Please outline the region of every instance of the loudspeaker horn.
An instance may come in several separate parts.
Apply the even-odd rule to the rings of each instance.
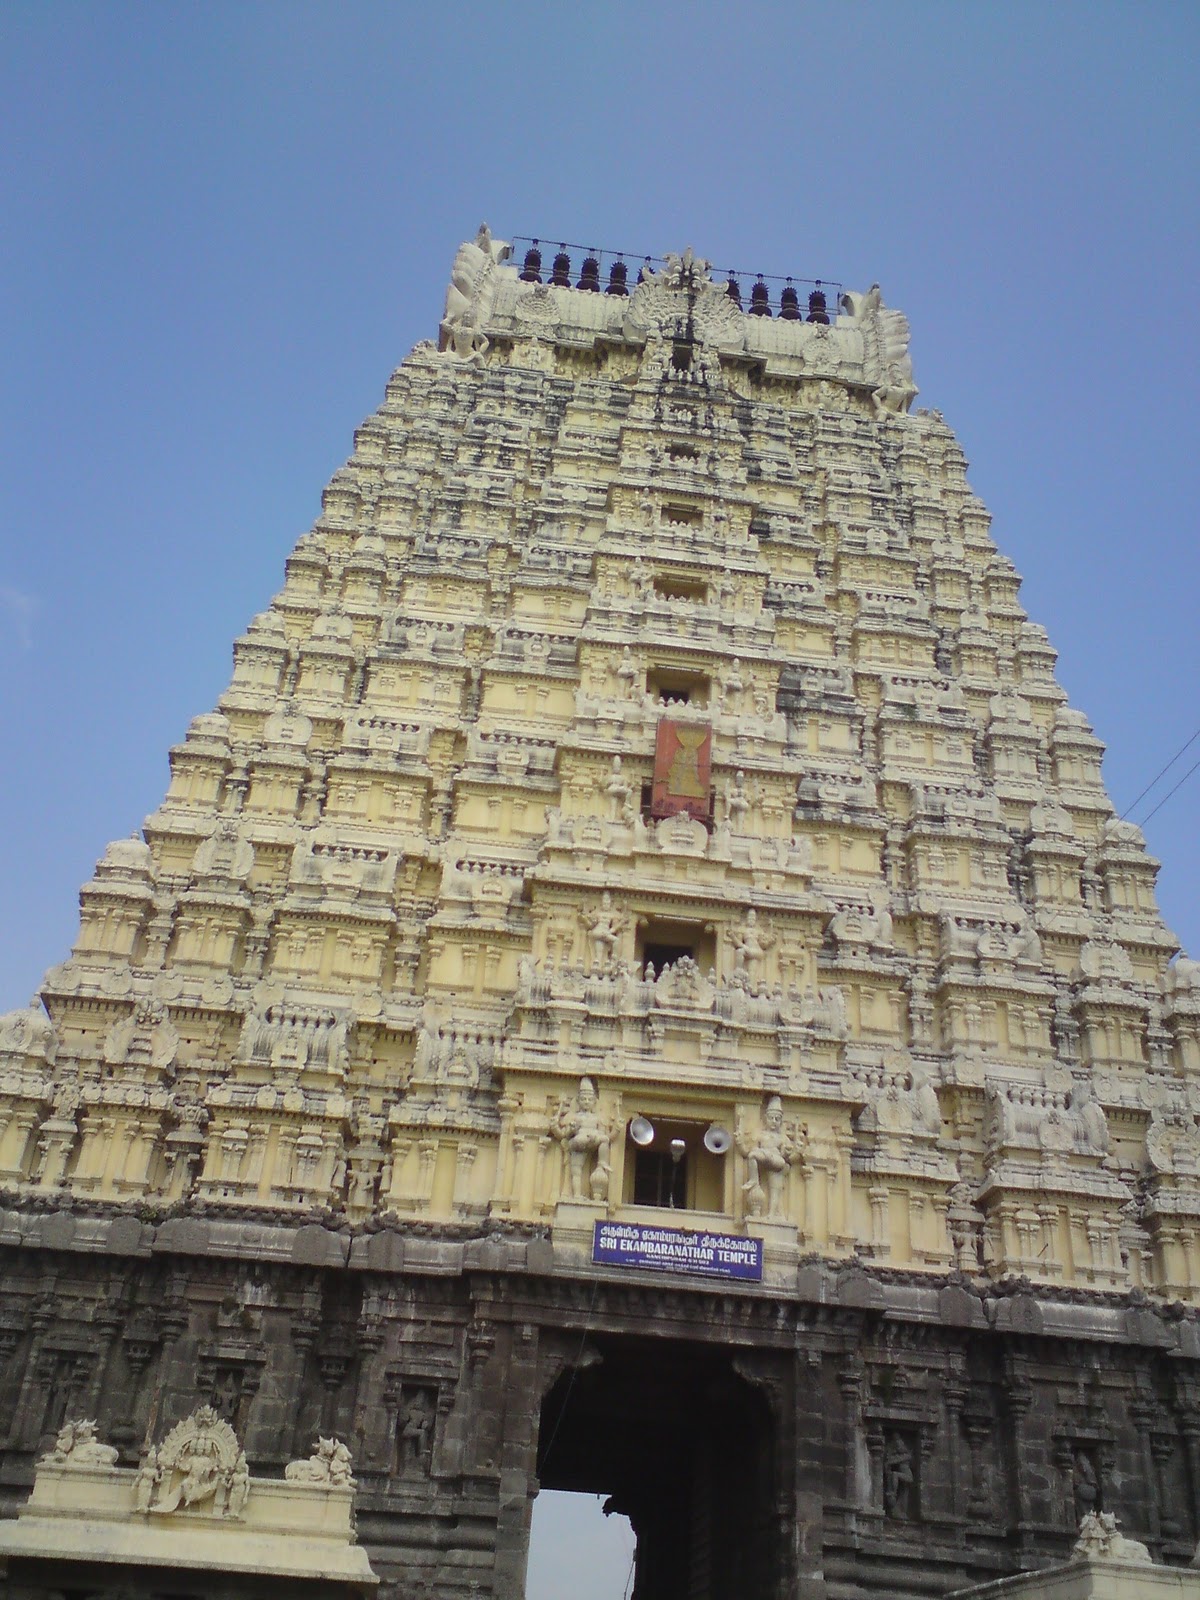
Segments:
[[[636,1145],[643,1147],[650,1145],[653,1141],[655,1134],[653,1124],[645,1117],[639,1115],[632,1118],[629,1125],[629,1133],[631,1138]]]
[[[728,1152],[732,1145],[732,1136],[729,1130],[723,1126],[713,1123],[707,1129],[703,1137],[705,1148],[711,1153],[719,1156]]]

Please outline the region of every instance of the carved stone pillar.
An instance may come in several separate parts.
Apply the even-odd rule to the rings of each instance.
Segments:
[[[1184,1442],[1187,1466],[1188,1499],[1192,1510],[1193,1525],[1191,1530],[1183,1530],[1194,1538],[1200,1530],[1200,1380],[1182,1372],[1174,1377],[1174,1408],[1179,1418],[1180,1432]]]
[[[1026,1450],[1025,1428],[1033,1397],[1024,1362],[1020,1357],[1010,1356],[1006,1362],[1005,1383],[1007,1409],[1011,1425],[1009,1460],[1008,1465],[1011,1499],[1015,1510],[1018,1529],[1023,1531],[1029,1520],[1028,1489],[1023,1468]]]
[[[869,1191],[869,1196],[871,1215],[871,1243],[873,1252],[877,1257],[884,1258],[890,1256],[889,1211],[889,1191],[886,1185],[873,1185]]]
[[[964,1484],[962,1453],[963,1411],[969,1388],[960,1374],[947,1377],[943,1387],[943,1401],[945,1409],[948,1444],[948,1468],[950,1476],[950,1509],[955,1518],[968,1515],[968,1497],[973,1480]]]
[[[1001,1508],[995,1507],[993,1490],[987,1464],[993,1452],[993,1422],[990,1416],[971,1410],[966,1410],[962,1419],[969,1450],[970,1472],[965,1514],[971,1521],[995,1518]],[[1007,1506],[1002,1514],[1007,1521]]]
[[[1174,1508],[1171,1479],[1171,1467],[1175,1456],[1176,1444],[1169,1434],[1159,1431],[1149,1435],[1146,1442],[1153,1465],[1153,1472],[1149,1478],[1151,1527],[1154,1537],[1167,1540],[1177,1539],[1183,1535],[1184,1530]]]
[[[886,1440],[885,1430],[880,1422],[876,1421],[868,1425],[864,1432],[869,1464],[869,1493],[866,1505],[859,1508],[860,1512],[866,1510],[876,1517],[882,1517],[884,1500],[884,1460]]]
[[[532,1504],[529,1487],[536,1474],[541,1397],[538,1331],[532,1323],[518,1323],[507,1328],[507,1361],[488,1362],[498,1380],[497,1368],[502,1368],[503,1407],[499,1433],[498,1501],[494,1596],[521,1595],[526,1571]]]
[[[844,1407],[843,1435],[844,1441],[844,1500],[848,1507],[864,1506],[870,1503],[869,1485],[860,1485],[858,1455],[865,1366],[857,1352],[852,1352],[842,1360],[837,1380]]]
[[[1129,1416],[1137,1435],[1141,1459],[1143,1481],[1146,1486],[1146,1501],[1148,1513],[1148,1528],[1151,1539],[1157,1544],[1163,1534],[1161,1509],[1165,1502],[1163,1474],[1163,1464],[1156,1458],[1155,1449],[1156,1428],[1161,1422],[1159,1409],[1150,1397],[1137,1397],[1129,1403]],[[1157,1437],[1162,1442],[1160,1432]],[[1168,1447],[1167,1460],[1170,1454]]]
[[[384,1430],[380,1414],[384,1409],[381,1403],[384,1378],[381,1372],[380,1352],[385,1343],[385,1326],[378,1298],[369,1291],[365,1296],[355,1336],[359,1356],[354,1411],[351,1426],[356,1458],[378,1470],[383,1464]],[[387,1438],[394,1437],[389,1430]]]

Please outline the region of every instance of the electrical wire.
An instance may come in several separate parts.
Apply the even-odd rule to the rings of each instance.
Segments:
[[[1200,728],[1198,728],[1179,750],[1154,777],[1122,813],[1122,820],[1125,820],[1147,794],[1157,785],[1160,780],[1200,736]],[[1195,770],[1194,766],[1191,771]],[[1174,788],[1171,793],[1175,792]]]
[[[634,1576],[636,1564],[636,1545],[634,1553],[631,1558],[630,1565],[623,1591],[622,1600],[628,1600]]]
[[[1200,760],[1198,760],[1143,819],[1139,826],[1144,826],[1188,780],[1200,767]]]

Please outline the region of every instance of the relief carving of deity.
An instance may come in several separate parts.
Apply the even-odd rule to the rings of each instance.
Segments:
[[[570,1195],[575,1199],[585,1198],[585,1182],[590,1199],[599,1203],[607,1200],[610,1175],[611,1132],[597,1110],[598,1098],[594,1082],[586,1076],[580,1079],[574,1105],[562,1104],[555,1120],[554,1132],[566,1152]]]
[[[760,1127],[752,1133],[738,1126],[738,1146],[747,1164],[747,1178],[743,1186],[749,1215],[753,1217],[782,1218],[785,1213],[786,1185],[790,1167],[798,1152],[797,1142],[785,1126],[782,1102],[778,1096],[771,1096],[764,1107]]]

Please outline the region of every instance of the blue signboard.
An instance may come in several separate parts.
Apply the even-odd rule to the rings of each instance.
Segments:
[[[597,1221],[594,1228],[593,1263],[649,1268],[761,1282],[763,1266],[762,1241],[740,1235],[693,1231],[632,1223]]]

